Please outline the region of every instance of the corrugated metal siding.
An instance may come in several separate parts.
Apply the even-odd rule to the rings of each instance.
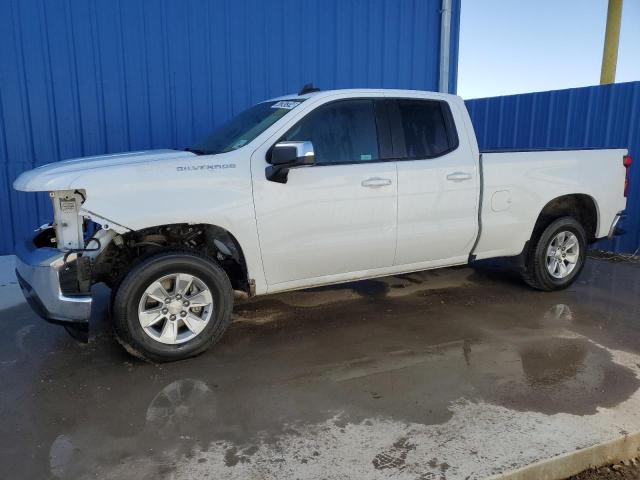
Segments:
[[[536,148],[582,148],[591,147],[614,148],[628,148],[635,161],[630,172],[630,195],[627,202],[628,217],[623,226],[628,233],[611,241],[600,242],[598,247],[619,252],[635,252],[640,245],[640,81],[617,84],[471,100],[466,102],[478,139],[480,149],[509,148],[521,149]]]
[[[35,166],[67,158],[105,153],[154,148],[183,148],[253,102],[299,90],[307,81],[323,88],[369,87],[438,89],[441,0],[187,0],[88,0],[1,0],[0,5],[0,59],[0,254],[10,253],[14,243],[36,225],[51,220],[50,206],[45,196],[12,192],[11,185],[18,174]],[[450,86],[455,89],[460,0],[453,0]]]

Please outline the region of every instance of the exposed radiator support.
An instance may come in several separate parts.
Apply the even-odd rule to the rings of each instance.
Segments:
[[[64,250],[84,248],[83,227],[83,223],[82,219],[79,215],[79,210],[84,200],[84,196],[82,192],[69,190],[63,191],[53,191],[49,193],[53,208],[54,214],[54,223],[57,241],[57,246],[60,250]]]

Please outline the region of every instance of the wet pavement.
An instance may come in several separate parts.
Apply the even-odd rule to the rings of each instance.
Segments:
[[[87,346],[73,341],[62,328],[41,322],[23,302],[0,311],[3,335],[0,339],[0,478],[212,478],[364,478],[451,479],[480,478],[640,430],[640,265],[590,260],[576,285],[563,292],[541,293],[525,287],[507,262],[487,262],[475,268],[446,269],[258,298],[236,305],[235,320],[219,345],[200,357],[172,364],[153,365],[130,358],[114,341],[105,313],[106,291],[102,290],[92,321],[93,339]],[[16,294],[12,286],[0,287],[0,296]]]

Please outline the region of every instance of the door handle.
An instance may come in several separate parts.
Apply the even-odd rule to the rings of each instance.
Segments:
[[[363,187],[370,188],[378,188],[391,185],[392,181],[389,179],[381,178],[377,177],[373,177],[362,181],[361,184]]]
[[[455,172],[448,174],[446,178],[450,181],[459,182],[471,179],[472,177],[473,176],[469,173],[465,172]]]

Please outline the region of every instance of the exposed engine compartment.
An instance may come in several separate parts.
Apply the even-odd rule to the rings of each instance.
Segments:
[[[86,199],[86,192],[81,190],[49,192],[54,212],[54,222],[40,227],[32,241],[36,247],[55,247],[65,253],[63,268],[59,271],[61,292],[66,295],[84,295],[90,292],[91,285],[102,282],[112,287],[116,285],[139,259],[165,249],[185,249],[197,251],[217,260],[229,277],[234,289],[249,292],[245,261],[237,241],[224,229],[211,225],[172,224],[153,227],[137,231],[118,233],[107,222],[95,223],[104,220],[96,215],[89,215],[81,208]]]
[[[100,253],[92,264],[92,273],[93,283],[102,282],[113,288],[139,259],[166,249],[186,249],[196,251],[215,259],[226,272],[235,290],[250,291],[247,279],[246,264],[239,246],[234,238],[225,230],[217,226],[207,225],[174,224],[159,226],[114,236],[112,242]]]

